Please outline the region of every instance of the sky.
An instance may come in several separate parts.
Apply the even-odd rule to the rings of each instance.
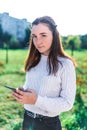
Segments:
[[[20,19],[26,18],[29,22],[31,22],[38,17],[42,16],[47,15],[51,16],[55,21],[57,25],[57,28],[61,35],[77,35],[81,34],[82,35],[87,34],[87,0],[0,0],[0,13],[7,12],[9,13],[9,15],[14,17]]]

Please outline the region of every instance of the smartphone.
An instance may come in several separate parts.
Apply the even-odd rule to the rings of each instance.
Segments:
[[[16,91],[16,88],[13,87],[8,85],[4,85],[4,87],[5,87],[12,90],[12,91]]]

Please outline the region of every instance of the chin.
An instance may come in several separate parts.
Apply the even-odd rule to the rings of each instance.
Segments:
[[[37,50],[41,53],[43,53],[45,52],[41,50]]]

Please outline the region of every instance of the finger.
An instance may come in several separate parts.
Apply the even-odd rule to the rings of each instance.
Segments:
[[[15,92],[12,92],[12,96],[14,97],[18,97],[17,96]]]
[[[26,89],[26,91],[31,93],[35,91],[31,89]]]
[[[17,88],[22,91],[24,91],[24,88],[22,87]]]
[[[24,94],[24,92],[19,89],[18,88],[17,93],[23,96]]]
[[[12,92],[12,96],[15,98],[16,97]]]
[[[18,102],[19,98],[14,95],[14,94],[12,95]]]
[[[17,93],[13,93],[13,96],[18,99],[23,99],[23,96]]]

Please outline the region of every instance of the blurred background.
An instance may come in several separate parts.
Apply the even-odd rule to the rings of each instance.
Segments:
[[[86,6],[87,4],[86,0],[76,0],[78,1],[72,0],[67,0],[65,1],[61,0],[57,0],[53,1],[47,0],[42,1],[38,0],[37,1],[31,0],[33,1],[25,0],[20,1],[15,0],[9,1],[11,0],[4,1],[6,0],[0,0],[0,130],[21,130],[21,124],[23,117],[23,106],[19,104],[12,98],[11,94],[11,90],[8,90],[2,86],[6,84],[16,87],[21,86],[23,85],[25,80],[24,63],[28,50],[30,36],[31,30],[31,24],[33,20],[37,17],[45,15],[49,15],[49,16],[53,17],[56,22],[58,30],[60,33],[63,46],[66,52],[72,56],[76,60],[77,64],[76,72],[77,80],[77,88],[76,97],[73,109],[68,112],[64,113],[63,112],[60,116],[62,123],[63,130],[87,130],[87,26],[87,20],[86,16],[87,10]]]

